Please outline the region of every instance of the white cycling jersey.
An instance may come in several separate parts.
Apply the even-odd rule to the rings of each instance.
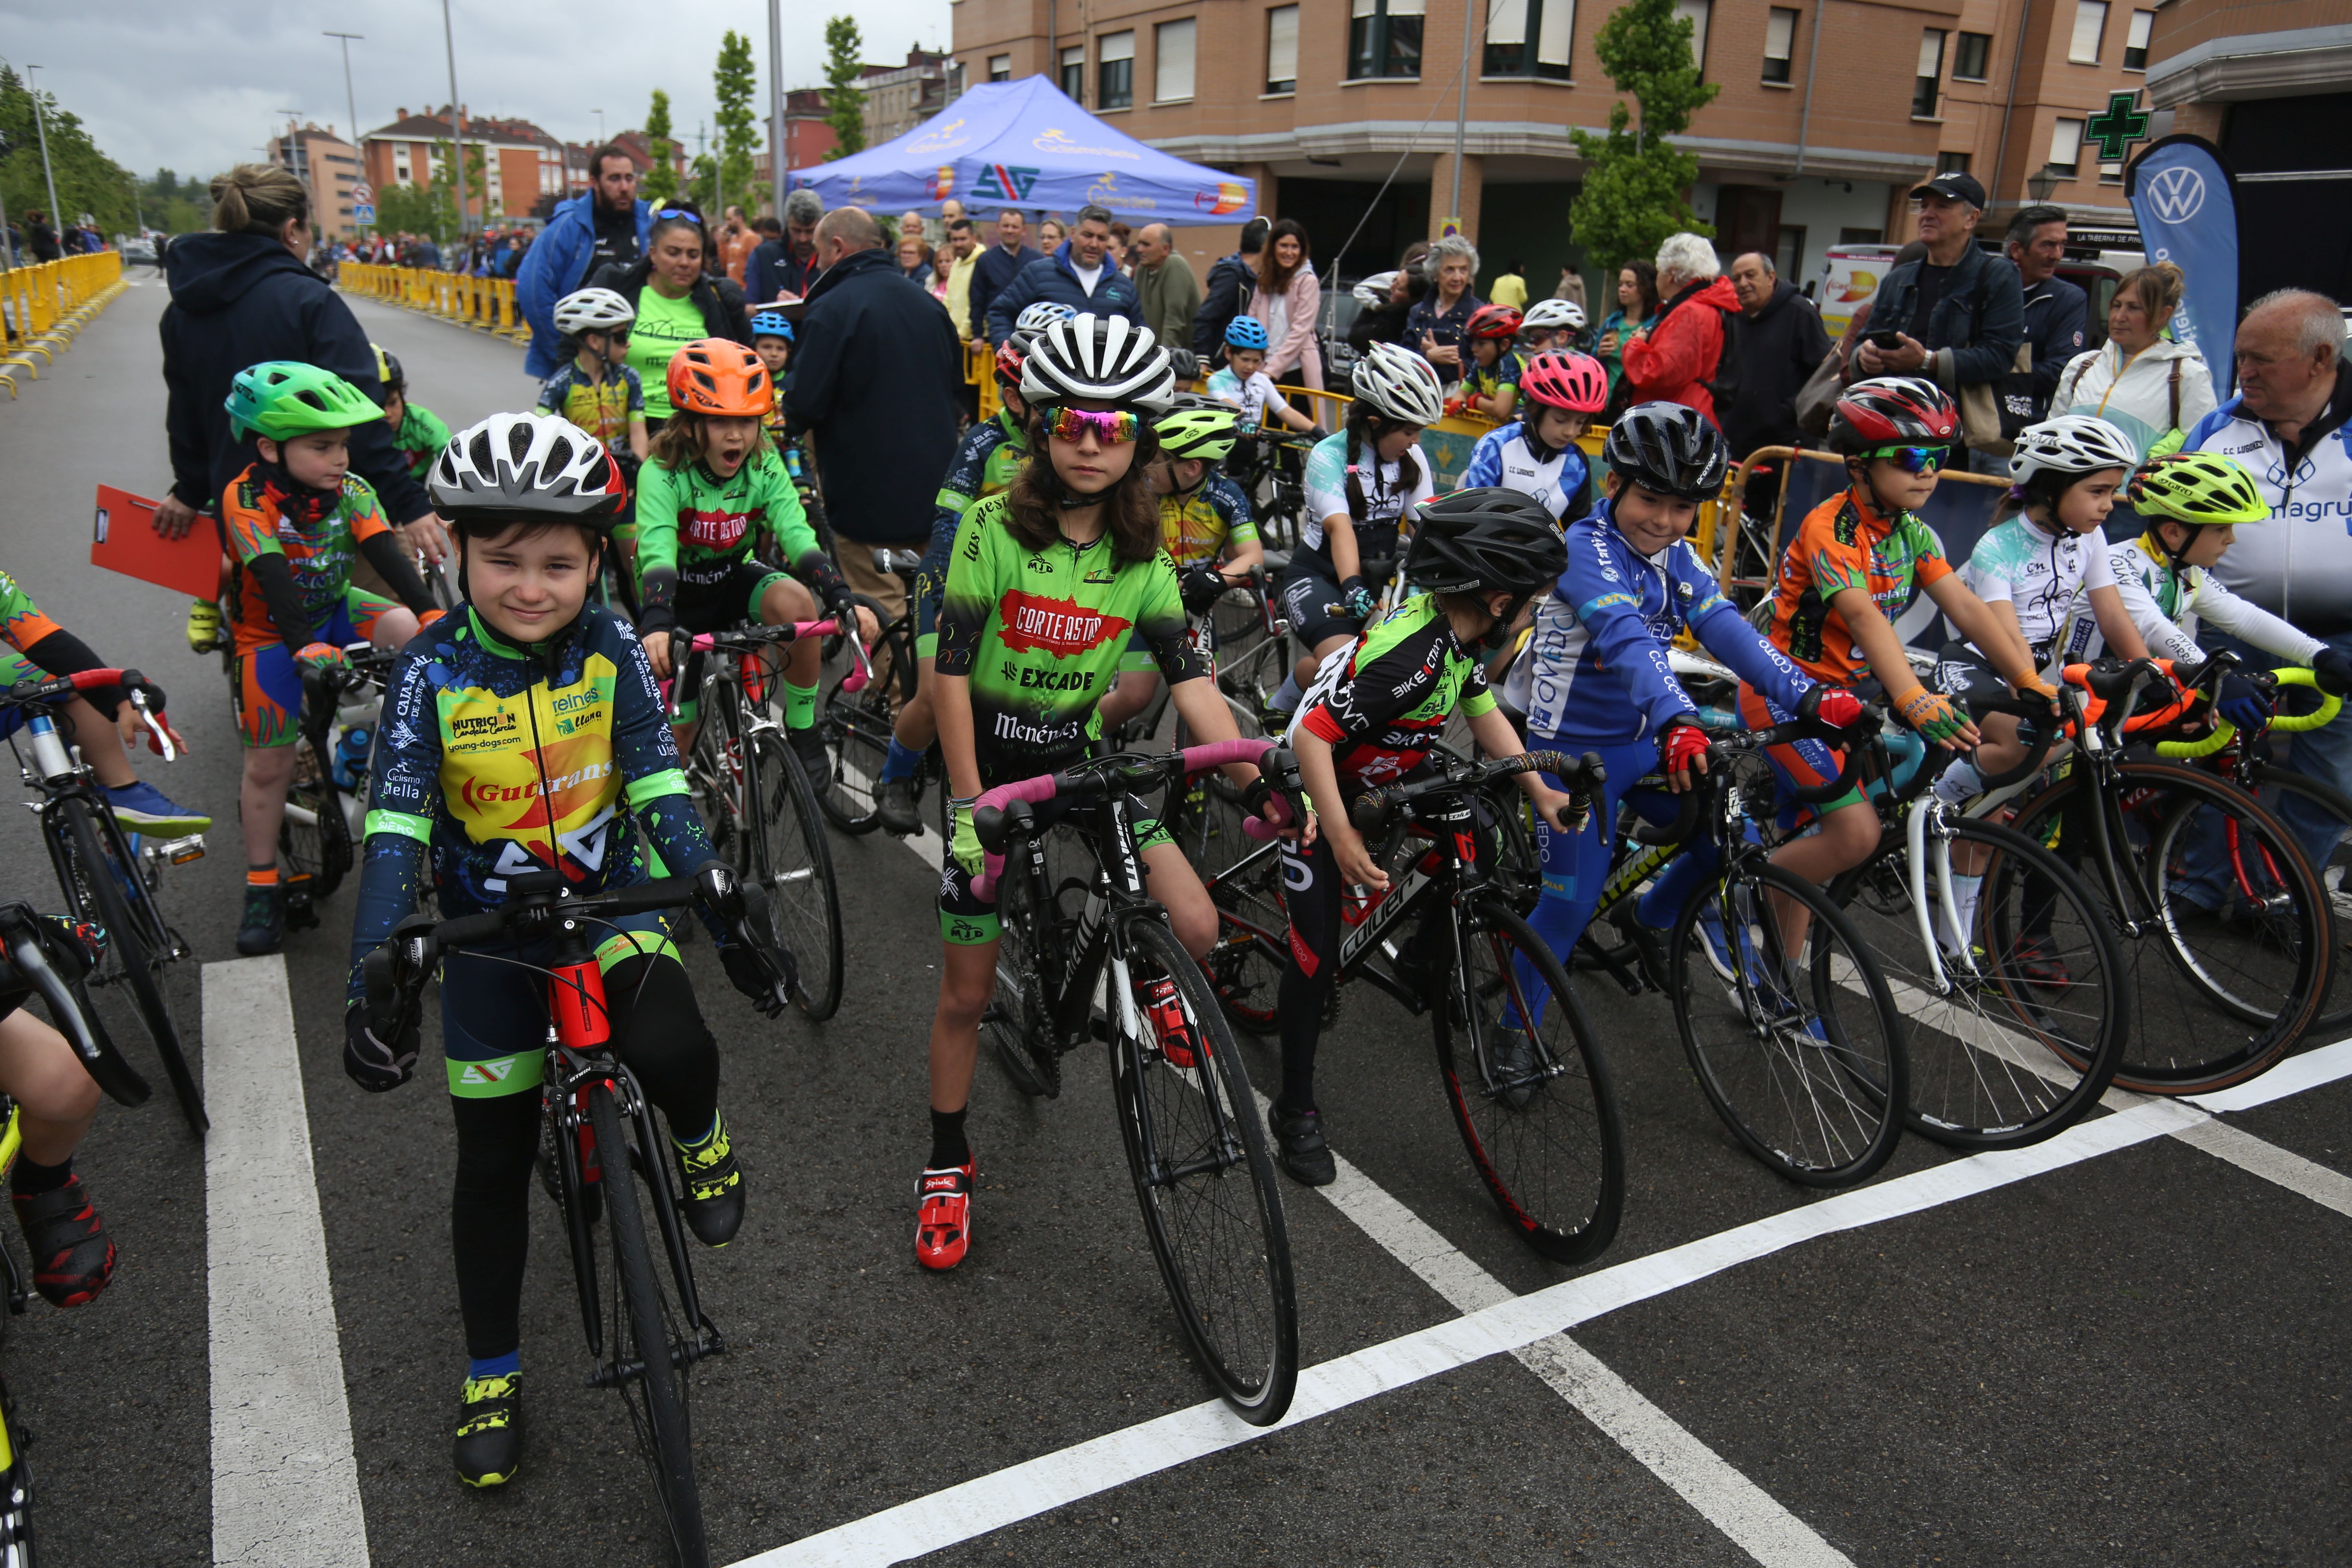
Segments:
[[[2210,573],[2192,566],[2171,566],[2150,538],[2108,547],[2108,562],[2125,605],[2154,658],[2200,661],[2206,657],[2196,638],[2201,620],[2246,643],[2296,664],[2308,666],[2325,644],[2223,586]],[[2094,622],[2083,642],[2082,658],[2095,658],[2105,643]],[[2080,621],[2090,621],[2086,609],[2077,613]],[[2082,634],[2070,630],[2069,646]]]
[[[2061,634],[2073,619],[2076,626],[2065,640],[2064,662],[2073,662],[2082,656],[2073,640],[2088,619],[2088,591],[2116,584],[2103,536],[2095,531],[2081,535],[2061,528],[2054,534],[2021,514],[1992,529],[1978,542],[1962,574],[1963,581],[1982,601],[2011,603],[2023,637],[2041,663],[2060,650]]]

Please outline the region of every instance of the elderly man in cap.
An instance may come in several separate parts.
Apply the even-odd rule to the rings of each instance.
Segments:
[[[1925,375],[1958,399],[1969,386],[1999,382],[2011,373],[2024,333],[2022,286],[2018,268],[1976,245],[1974,236],[1987,199],[1981,184],[1968,174],[1948,172],[1913,190],[1917,207],[1917,237],[1927,248],[1924,258],[1891,268],[1873,301],[1869,335],[1850,362],[1851,376]],[[1976,454],[1981,471],[2007,471],[2005,463]],[[1892,348],[1872,341],[1886,331],[1896,334]]]

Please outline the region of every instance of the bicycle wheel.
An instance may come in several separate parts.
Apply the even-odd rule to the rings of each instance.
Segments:
[[[1286,1412],[1296,1385],[1298,1350],[1296,1293],[1283,1209],[1262,1121],[1239,1055],[1199,968],[1159,916],[1138,914],[1122,925],[1133,1004],[1113,1009],[1110,1053],[1120,1125],[1141,1214],[1171,1304],[1202,1369],[1230,1409],[1251,1426],[1271,1426]],[[1171,1060],[1164,1047],[1181,1027],[1190,1067]],[[1171,984],[1154,1005],[1154,993],[1162,979]]]
[[[1263,1038],[1276,1032],[1278,988],[1286,960],[1288,923],[1282,896],[1284,872],[1277,844],[1261,845],[1223,874],[1206,879],[1221,920],[1217,944],[1202,963],[1222,1010],[1234,1026]]]
[[[1563,968],[1545,942],[1500,901],[1485,899],[1467,911],[1460,927],[1470,993],[1432,1011],[1438,1064],[1448,1101],[1473,1166],[1507,1219],[1535,1251],[1558,1264],[1578,1264],[1599,1255],[1612,1239],[1621,1219],[1624,1194],[1624,1146],[1610,1075]],[[1441,920],[1450,911],[1433,905],[1423,919]]]
[[[326,746],[303,737],[293,742],[298,749],[295,775],[288,785],[285,811],[278,836],[279,851],[286,867],[287,894],[306,897],[313,905],[333,895],[353,862],[353,839],[341,793],[331,775],[331,753]]]
[[[2116,1086],[2145,1093],[2185,1095],[2222,1088],[2263,1072],[2305,1036],[2324,1002],[2332,973],[2332,922],[2317,876],[2284,828],[2248,795],[2210,774],[2162,762],[2133,762],[2118,764],[2123,842],[2114,845],[2117,882],[2128,907],[2116,910],[2077,803],[2092,805],[2077,769],[2021,806],[2012,826],[2073,864],[2091,858],[2081,879],[2107,910],[2123,955],[2132,1026],[2114,1079]]]
[[[672,1359],[684,1339],[674,1328],[646,1237],[639,1183],[658,1197],[639,1163],[664,1157],[660,1150],[630,1150],[610,1088],[598,1081],[589,1087],[589,1110],[603,1174],[601,1185],[615,1276],[608,1344],[622,1374],[618,1383],[642,1453],[649,1465],[675,1555],[683,1568],[705,1568],[709,1560],[693,1459],[684,1372]]]
[[[765,887],[770,896],[772,937],[793,954],[800,975],[799,1005],[811,1019],[821,1021],[834,1016],[843,996],[844,947],[837,885],[825,829],[812,789],[799,762],[782,734],[771,728],[754,731],[746,760],[745,794],[751,805],[739,874]]]
[[[911,626],[905,619],[886,625],[873,654],[874,678],[855,692],[847,689],[852,674],[837,676],[829,692],[822,721],[833,763],[834,785],[817,802],[826,820],[847,835],[863,836],[879,827],[878,801],[880,773],[891,745],[897,704],[893,700],[891,672],[905,671],[910,682],[914,667]],[[911,699],[911,684],[904,695]]]
[[[0,1568],[34,1568],[37,1560],[30,1516],[33,1500],[33,1482],[25,1451],[25,1433],[17,1417],[13,1394],[0,1382]]]
[[[2334,927],[2333,951],[2338,957],[2352,948],[2352,889],[2346,886],[2347,875],[2352,875],[2352,798],[2311,776],[2264,762],[2254,772],[2257,799],[2298,837],[2327,897]],[[2325,1039],[2336,1037],[2352,1020],[2352,994],[2336,994],[2331,985],[2328,998],[2307,1027]],[[2303,823],[2334,823],[2336,839],[2323,858],[2314,856],[2318,846]],[[2283,799],[2294,801],[2294,821],[2280,809]]]
[[[1673,930],[1669,970],[1676,1022],[1689,1062],[1710,1104],[1740,1143],[1767,1166],[1801,1185],[1833,1188],[1864,1181],[1885,1163],[1899,1141],[1909,1089],[1903,1023],[1874,960],[1848,921],[1820,889],[1768,864],[1749,861],[1731,868],[1718,883],[1696,889]],[[1795,902],[1811,917],[1801,951],[1784,953],[1775,913],[1777,899]]]
[[[130,854],[110,817],[102,822],[87,801],[69,795],[57,802],[58,824],[52,836],[62,885],[82,916],[104,926],[110,937],[106,958],[83,982],[82,995],[97,991],[118,996],[127,990],[139,1020],[156,1047],[190,1128],[200,1136],[210,1127],[200,1092],[184,1048],[166,973],[182,945],[162,919],[137,858]]]
[[[1829,891],[1878,963],[1895,1003],[1908,1022],[1909,1128],[1937,1142],[1969,1150],[2017,1147],[2051,1137],[2084,1116],[2110,1083],[2128,1033],[2128,1001],[2121,953],[2104,910],[2063,861],[2010,828],[1948,817],[1929,834],[1928,921],[1936,921],[1935,833],[1947,833],[1954,877],[1969,863],[1981,866],[1981,884],[1965,961],[1950,952],[1945,933],[1941,973],[1929,959],[1910,884],[1910,858],[1900,833],[1890,833],[1882,853],[1832,882]]]
[[[1060,1051],[1054,1036],[1039,957],[1051,949],[1051,912],[1039,910],[1033,878],[1026,868],[1008,866],[997,889],[1000,929],[992,1000],[982,1018],[982,1030],[1003,1071],[1018,1091],[1028,1098],[1057,1098],[1061,1089]]]

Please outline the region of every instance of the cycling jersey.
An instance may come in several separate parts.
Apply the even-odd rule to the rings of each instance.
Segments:
[[[1507,679],[1507,700],[1527,714],[1529,735],[1578,747],[1619,745],[1655,737],[1675,718],[1698,719],[1698,709],[1669,666],[1667,646],[1686,628],[1738,675],[1793,706],[1811,685],[1782,653],[1764,641],[1718,591],[1714,575],[1685,540],[1651,556],[1640,555],[1613,523],[1611,502],[1604,500],[1593,514],[1567,529],[1568,565],[1537,612],[1533,637]]]
[[[1465,372],[1458,395],[1465,405],[1471,398],[1493,397],[1507,385],[1516,391],[1524,369],[1520,357],[1514,352],[1506,349],[1492,365],[1483,366],[1476,364],[1466,351]]]
[[[2207,656],[2196,639],[2200,621],[2208,621],[2230,636],[2293,663],[2307,666],[2326,645],[2223,586],[2210,572],[2192,566],[2174,564],[2151,533],[2129,542],[2108,547],[2108,564],[2126,607],[2154,658],[2201,662]],[[2104,640],[2092,621],[2087,637],[2070,629],[2068,647],[2082,636],[2083,659],[2095,658],[2104,648]],[[2080,620],[2091,621],[2086,612],[2077,611]]]
[[[1381,574],[1399,549],[1398,527],[1407,510],[1434,496],[1433,462],[1416,445],[1406,452],[1418,468],[1409,481],[1402,463],[1380,461],[1369,447],[1359,447],[1351,458],[1349,435],[1342,430],[1318,443],[1309,452],[1304,473],[1304,504],[1299,524],[1301,546],[1293,555],[1294,567],[1311,565],[1320,574],[1338,582],[1325,530],[1326,520],[1334,516],[1350,517],[1354,521],[1360,562],[1379,564]],[[1364,516],[1355,517],[1349,500],[1347,481],[1351,472],[1357,474],[1364,501]],[[1370,582],[1374,574],[1369,569],[1362,574]]]
[[[446,425],[429,410],[411,400],[404,403],[404,416],[394,435],[394,444],[409,460],[411,477],[421,483],[433,462],[446,447],[452,434]]]
[[[917,630],[917,658],[935,657],[938,638],[937,622],[953,543],[961,521],[972,502],[1009,488],[1026,459],[1026,431],[1005,408],[992,419],[971,426],[966,433],[939,492],[931,538],[917,573],[914,598]]]
[[[1330,743],[1344,794],[1357,784],[1374,786],[1394,781],[1418,764],[1433,747],[1457,705],[1471,718],[1492,710],[1496,704],[1478,659],[1464,647],[1433,595],[1412,598],[1356,642],[1333,650],[1318,668],[1286,737],[1293,745],[1303,730]]]
[[[7,646],[0,654],[0,690],[26,679],[39,679],[106,667],[88,647],[45,615],[12,576],[0,570],[0,641]],[[101,713],[111,716],[118,712],[123,695],[119,686],[89,689],[80,694]],[[15,732],[27,717],[22,708],[0,711],[0,738]]]
[[[710,589],[728,583],[752,556],[760,531],[776,536],[782,558],[803,576],[826,577],[832,574],[781,458],[764,447],[748,458],[730,479],[719,479],[700,458],[676,468],[655,460],[640,470],[636,499],[637,568],[645,630],[668,630],[675,623],[678,589]]]
[[[565,363],[541,384],[536,411],[559,416],[596,437],[615,454],[630,451],[630,421],[646,416],[646,401],[642,380],[635,370],[624,363],[609,365],[601,382],[581,368],[575,360]]]
[[[2038,664],[2047,662],[2078,605],[2086,608],[2089,591],[2116,585],[2104,538],[2095,532],[2082,535],[2060,527],[2055,534],[2021,514],[1994,527],[1979,541],[1961,574],[1963,582],[1985,603],[2010,602],[2021,632]],[[2063,660],[2072,663],[2083,653],[2079,643],[2095,631],[2095,622],[2086,614],[2075,619]]]
[[[1461,479],[1461,488],[1501,487],[1532,496],[1546,507],[1557,523],[1573,522],[1590,510],[1587,461],[1572,444],[1547,457],[1539,456],[1526,422],[1507,424],[1480,437]]]
[[[314,630],[344,610],[353,555],[369,539],[392,537],[392,529],[371,486],[355,474],[347,474],[338,492],[319,491],[296,483],[277,466],[257,459],[227,484],[220,519],[236,570],[231,592],[236,649],[243,654],[281,640],[295,652],[314,639]],[[300,624],[281,626],[274,614],[259,563],[273,558],[289,572],[295,596],[276,606]]]
[[[1208,676],[1208,669],[1186,641],[1187,622],[1173,565],[1163,552],[1141,562],[1119,562],[1108,536],[1082,547],[1061,539],[1033,553],[1005,526],[1008,496],[984,498],[968,510],[956,538],[940,618],[936,668],[940,674],[969,678],[976,756],[984,784],[1005,782],[1062,765],[1099,736],[1097,704],[1112,685],[1132,633],[1140,634],[1169,683]]]
[[[1770,642],[1817,679],[1849,686],[1867,674],[1867,661],[1830,602],[1837,593],[1852,588],[1867,592],[1890,623],[1898,618],[1918,592],[1953,573],[1934,533],[1912,512],[1885,517],[1867,495],[1852,488],[1822,502],[1802,520],[1780,565],[1769,631]]]
[[[1205,384],[1205,395],[1240,411],[1239,424],[1245,435],[1265,424],[1267,408],[1288,408],[1274,380],[1263,371],[1254,372],[1244,383],[1228,365],[1211,374]]]
[[[1178,567],[1217,560],[1228,547],[1258,541],[1248,500],[1237,484],[1213,471],[1188,495],[1168,494],[1158,498],[1163,546]]]

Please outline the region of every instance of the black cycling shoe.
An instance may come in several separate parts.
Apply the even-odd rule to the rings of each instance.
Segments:
[[[280,950],[286,930],[284,889],[282,885],[258,886],[247,884],[242,921],[236,938],[236,950],[245,956],[265,955]]]
[[[1278,1102],[1268,1107],[1268,1125],[1276,1142],[1278,1161],[1288,1174],[1305,1185],[1321,1187],[1336,1182],[1336,1163],[1324,1136],[1318,1112],[1297,1114],[1285,1110]]]
[[[1486,1033],[1491,1069],[1501,1100],[1512,1109],[1523,1109],[1534,1098],[1539,1058],[1528,1031],[1510,1023],[1507,1015],[1498,1014]]]
[[[691,1150],[673,1142],[685,1191],[684,1213],[688,1226],[702,1244],[715,1248],[728,1245],[739,1229],[744,1215],[746,1184],[733,1153],[722,1116],[716,1120],[709,1138]]]
[[[510,1481],[519,1469],[521,1447],[519,1373],[480,1378],[467,1377],[461,1394],[460,1418],[453,1448],[453,1459],[460,1479],[468,1486],[486,1489]]]
[[[877,794],[877,807],[881,825],[887,832],[903,837],[917,833],[922,830],[921,805],[923,788],[919,777],[910,775],[905,778],[882,781]]]
[[[1661,994],[1669,994],[1667,943],[1668,933],[1648,926],[1640,921],[1634,901],[1629,900],[1611,915],[1612,924],[1627,944],[1633,949],[1642,980]]]
[[[786,731],[786,737],[807,778],[814,793],[822,798],[833,785],[832,762],[822,729],[813,724],[809,728]]]
[[[116,1250],[77,1173],[58,1188],[36,1194],[12,1194],[12,1201],[33,1262],[35,1286],[40,1295],[56,1307],[68,1308],[85,1304],[107,1287],[116,1262]]]

